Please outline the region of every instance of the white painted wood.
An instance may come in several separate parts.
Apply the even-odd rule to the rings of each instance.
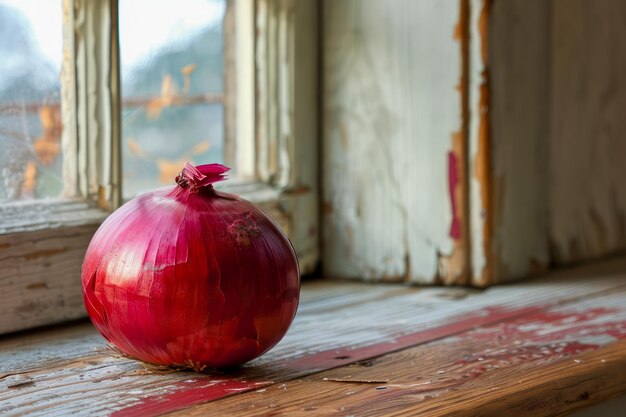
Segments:
[[[32,327],[83,317],[86,313],[84,309],[80,281],[80,270],[85,251],[90,240],[99,223],[92,223],[78,226],[66,226],[53,231],[44,229],[36,232],[9,234],[0,235],[0,334]]]
[[[486,215],[490,211],[491,189],[490,185],[489,130],[489,102],[488,40],[487,35],[489,8],[489,0],[470,0],[469,27],[469,65],[468,98],[470,110],[470,116],[468,134],[469,191],[471,248],[471,272],[472,282],[480,284],[486,282],[489,276],[488,265],[490,261],[491,232],[490,218]]]
[[[626,3],[620,0],[587,1],[583,0],[558,0],[553,2],[551,38],[552,57],[551,66],[551,114],[549,152],[549,177],[550,241],[552,256],[556,263],[562,264],[591,259],[626,249],[626,173],[624,169],[626,120]]]
[[[295,247],[300,263],[301,273],[313,273],[320,261],[319,193],[320,119],[318,114],[320,85],[318,72],[319,64],[319,22],[320,2],[315,0],[291,0],[284,12],[286,18],[292,19],[288,29],[288,43],[285,48],[289,53],[291,63],[289,80],[286,86],[291,106],[287,111],[293,131],[292,135],[284,144],[286,148],[284,152],[291,160],[287,186],[279,203],[289,214],[292,221],[292,233],[290,237]]]
[[[76,57],[76,50],[74,30],[74,0],[63,0],[63,57],[61,73],[61,114],[63,126],[61,139],[63,160],[63,189],[62,196],[67,197],[79,197],[80,193],[78,182],[78,126],[76,118],[77,95],[76,84],[77,77],[75,61]]]
[[[75,0],[74,15],[74,32],[75,36],[77,84],[78,97],[76,110],[79,136],[78,161],[81,195],[97,201],[99,206],[108,209],[114,209],[121,204],[121,191],[120,108],[119,53],[117,29],[117,0],[80,1]]]
[[[51,235],[55,233],[54,229],[69,226],[100,223],[108,214],[100,209],[94,208],[92,204],[82,199],[75,198],[73,199],[51,199],[44,202],[38,201],[21,201],[0,205],[0,236],[6,234],[25,232],[50,230]]]
[[[505,1],[471,0],[470,43],[470,157],[473,283],[484,285],[521,278],[546,268],[549,262],[547,239],[548,219],[547,196],[548,74],[549,48],[548,36],[549,20],[549,3],[542,0],[517,0]]]
[[[235,19],[234,31],[235,43],[235,100],[236,105],[235,112],[235,175],[240,178],[251,180],[255,180],[255,125],[255,65],[254,61],[255,39],[254,2],[249,0],[233,0]]]
[[[439,276],[453,275],[447,282],[457,281],[466,264],[462,261],[452,266],[441,261],[454,255],[454,240],[450,235],[453,218],[449,188],[449,154],[453,147],[453,135],[462,131],[461,108],[461,43],[453,37],[460,18],[459,2],[431,0],[414,1],[406,0],[324,1],[323,10],[323,153],[322,157],[324,238],[323,243],[323,266],[326,275],[371,280],[404,280],[417,283],[435,283]]]
[[[284,213],[290,220],[289,235],[298,256],[302,273],[311,273],[317,266],[319,258],[318,144],[319,140],[318,123],[318,2],[313,0],[258,0],[256,4],[256,153],[256,173],[259,180],[270,184],[281,191],[278,203]]]

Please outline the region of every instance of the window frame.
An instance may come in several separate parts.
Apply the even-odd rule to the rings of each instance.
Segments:
[[[0,307],[0,334],[61,322],[86,316],[82,300],[80,273],[84,253],[93,234],[104,218],[122,203],[121,132],[121,107],[117,0],[63,0],[63,60],[61,101],[63,122],[62,147],[64,158],[64,199],[14,202],[0,205]],[[224,40],[240,46],[256,34],[249,56],[242,55],[246,48],[236,47],[233,63],[226,59],[226,67],[234,71],[234,79],[226,77],[226,89],[237,102],[252,104],[242,111],[225,111],[226,149],[226,162],[238,165],[238,178],[223,187],[257,204],[272,216],[288,234],[298,254],[302,273],[314,272],[319,259],[317,76],[318,6],[315,0],[229,0],[226,17],[235,27],[234,36]],[[282,127],[280,137],[261,130],[264,126]],[[271,53],[272,61],[264,60],[261,50]],[[280,159],[266,157],[272,150]],[[254,148],[254,153],[240,151]]]

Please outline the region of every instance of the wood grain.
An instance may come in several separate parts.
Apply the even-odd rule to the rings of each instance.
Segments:
[[[619,0],[606,0],[589,2],[584,0],[558,0],[553,2],[553,17],[551,33],[552,66],[551,71],[551,113],[549,151],[549,182],[550,238],[551,254],[556,263],[563,264],[599,257],[626,248],[626,191],[623,158],[626,153],[624,110],[626,106],[626,30],[626,3]]]
[[[467,267],[465,247],[456,244],[465,234],[463,187],[465,161],[462,110],[463,100],[461,14],[460,2],[431,0],[416,1],[406,0],[345,0],[323,2],[323,151],[322,160],[324,233],[323,238],[323,264],[326,275],[375,281],[402,281],[431,284],[442,278],[449,283],[462,281]]]
[[[370,416],[389,415],[468,416],[487,416],[503,414],[514,416],[535,416],[558,415],[598,402],[626,390],[626,309],[623,304],[626,293],[622,292],[529,315],[495,325],[468,331],[457,336],[363,361],[295,380],[258,389],[254,391],[170,414],[192,416],[213,414],[245,416],[266,415],[349,415]]]
[[[254,140],[247,145],[254,146],[255,178],[271,185],[282,192],[278,204],[284,214],[290,218],[291,227],[289,236],[298,255],[302,273],[312,273],[318,265],[320,254],[319,224],[318,125],[318,2],[311,0],[260,0],[255,2],[254,50],[255,54],[255,91],[250,100],[255,103],[254,128],[250,133],[254,135]]]
[[[417,289],[396,285],[373,285],[345,282],[314,282],[303,285],[302,303],[293,326],[283,341],[266,355],[237,370],[206,375],[155,368],[114,354],[90,325],[80,324],[75,327],[0,339],[0,414],[54,416],[75,413],[93,416],[156,415],[190,408],[211,400],[225,412],[248,402],[261,389],[282,393],[279,398],[262,396],[268,408],[286,394],[284,406],[290,410],[307,401],[295,385],[316,382],[308,395],[327,393],[327,397],[316,397],[321,411],[335,409],[353,389],[363,393],[354,397],[365,416],[369,409],[393,411],[408,404],[453,395],[457,376],[471,389],[473,382],[504,369],[498,384],[505,386],[510,377],[586,351],[603,349],[626,334],[626,279],[626,259],[617,259],[595,266],[563,271],[550,277],[481,291],[464,289],[434,288]],[[392,351],[391,359],[371,360]],[[231,404],[226,396],[242,399]],[[355,378],[365,381],[353,384],[348,381]],[[381,384],[387,385],[387,390],[375,390]],[[419,384],[433,378],[426,388]]]
[[[0,333],[8,332],[72,319],[85,316],[86,312],[83,305],[80,281],[80,269],[87,246],[98,225],[97,223],[78,226],[70,226],[57,229],[53,235],[47,230],[24,233],[0,235]]]

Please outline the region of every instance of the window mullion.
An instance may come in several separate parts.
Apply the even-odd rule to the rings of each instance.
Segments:
[[[302,272],[312,272],[319,258],[318,189],[318,59],[318,2],[311,0],[255,0],[255,87],[256,111],[255,115],[256,131],[256,174],[259,181],[270,184],[280,192],[278,207],[282,214],[289,219],[287,232],[298,254]]]
[[[77,100],[76,107],[78,139],[77,163],[78,167],[78,182],[81,194],[96,202],[101,208],[112,209],[120,205],[121,199],[121,164],[120,147],[121,133],[119,57],[118,20],[118,7],[117,0],[100,0],[94,1],[72,0],[74,17],[76,81]]]
[[[76,70],[75,60],[76,56],[74,21],[75,17],[73,0],[63,0],[63,55],[61,77],[61,112],[63,127],[61,140],[63,159],[63,178],[64,186],[62,196],[67,197],[80,197],[78,173],[78,131],[76,107],[77,109]]]

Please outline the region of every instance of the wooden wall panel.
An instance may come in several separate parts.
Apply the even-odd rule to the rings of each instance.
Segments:
[[[469,128],[472,256],[472,283],[482,286],[520,278],[546,268],[549,262],[547,239],[547,142],[548,122],[549,2],[542,0],[472,0],[470,20],[470,85],[469,90],[471,119]]]
[[[626,248],[626,4],[623,0],[554,0],[551,39],[552,55],[551,72],[551,104],[549,180],[550,239],[551,255],[557,264],[569,263],[599,257]]]
[[[626,2],[619,0],[569,0],[353,1],[325,2],[323,41],[324,106],[323,110],[324,262],[328,275],[426,283],[489,285],[518,279],[546,270],[549,266],[589,260],[626,249],[626,137]]]
[[[324,240],[323,245],[324,273],[329,276],[375,280],[402,280],[423,283],[463,281],[467,266],[466,235],[464,189],[465,164],[462,110],[461,1],[419,0],[332,0],[323,3],[323,155],[322,159]]]

